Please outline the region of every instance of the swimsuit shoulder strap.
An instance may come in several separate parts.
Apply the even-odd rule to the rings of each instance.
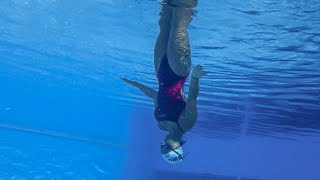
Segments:
[[[179,121],[176,122],[176,123],[179,129],[184,133],[186,132],[181,128],[181,127],[179,123]]]

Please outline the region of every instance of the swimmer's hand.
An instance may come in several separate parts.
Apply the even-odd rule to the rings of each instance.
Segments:
[[[130,80],[126,78],[122,78],[122,76],[120,79],[129,84],[133,84],[131,85],[135,84],[135,81]]]
[[[195,66],[192,72],[192,76],[196,78],[202,78],[200,77],[204,76],[208,74],[208,71],[204,71],[202,66],[200,65],[196,65],[198,66]]]

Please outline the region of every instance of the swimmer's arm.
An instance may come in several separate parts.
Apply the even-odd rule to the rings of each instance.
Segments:
[[[193,69],[192,76],[190,84],[188,97],[187,102],[187,104],[192,104],[196,101],[199,94],[200,87],[199,83],[199,79],[203,76],[207,75],[208,73],[207,71],[203,71],[203,69],[201,65],[198,65]]]
[[[202,67],[199,65],[195,67],[193,71],[191,81],[190,80],[189,92],[185,109],[182,116],[179,119],[179,123],[182,128],[186,131],[189,131],[193,127],[196,122],[197,118],[197,98],[199,94],[200,88],[200,83],[199,79],[203,76],[207,74],[208,72],[202,70]]]
[[[192,103],[196,101],[199,94],[200,88],[199,82],[199,78],[192,76],[190,83],[188,96],[187,100],[187,104]]]
[[[146,95],[155,101],[157,97],[157,91],[153,90],[153,89],[146,86],[142,84],[135,81],[130,80],[126,78],[119,78],[122,80],[127,83],[136,87],[139,89]]]
[[[186,106],[182,114],[180,115],[179,120],[179,124],[183,131],[188,132],[186,131],[190,131],[196,122],[197,118],[197,97],[199,93],[200,88],[199,85],[199,78],[193,77],[192,78],[190,84],[188,97],[187,100]]]

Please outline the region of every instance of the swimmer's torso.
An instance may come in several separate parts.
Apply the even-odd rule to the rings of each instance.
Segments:
[[[183,92],[183,86],[185,82],[188,75],[184,77],[176,75],[172,70],[169,65],[168,60],[166,54],[162,60],[158,73],[159,90],[158,91],[155,112],[154,110],[154,115],[158,122],[166,121],[170,121],[175,122],[180,129],[178,121],[181,114],[185,108],[186,104],[182,94]]]

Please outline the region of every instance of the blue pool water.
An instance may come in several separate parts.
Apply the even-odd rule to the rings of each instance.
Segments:
[[[190,152],[182,164],[173,166],[165,163],[160,156],[159,144],[165,134],[158,129],[153,114],[153,103],[141,93],[120,81],[119,76],[136,80],[156,89],[157,85],[153,64],[153,46],[159,30],[158,25],[160,6],[159,1],[135,0],[93,0],[89,1],[37,0],[1,0],[0,8],[0,179],[91,179],[123,179],[127,180],[162,179],[199,179],[236,180],[253,179],[288,180],[320,180],[320,174],[320,20],[320,1],[284,0],[215,1],[199,0],[196,15],[189,28],[193,66],[200,63],[211,73],[201,80],[201,90],[198,100],[198,120],[195,127],[184,136],[186,140],[185,151]],[[189,78],[186,85],[188,91]]]

